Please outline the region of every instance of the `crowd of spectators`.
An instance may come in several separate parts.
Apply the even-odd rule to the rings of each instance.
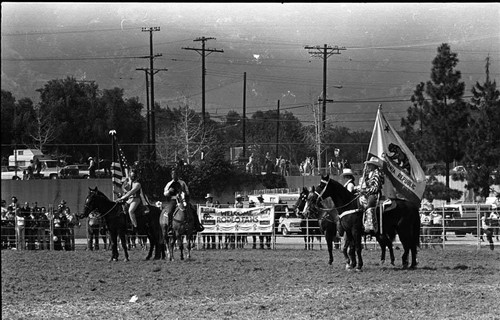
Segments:
[[[75,239],[74,228],[79,225],[79,221],[75,215],[71,213],[63,199],[56,209],[51,212],[44,207],[40,207],[36,201],[31,205],[27,201],[21,206],[16,196],[12,196],[9,206],[6,201],[2,200],[1,222],[1,249],[28,250],[45,250],[50,249],[50,243],[53,242],[54,250],[75,250]]]

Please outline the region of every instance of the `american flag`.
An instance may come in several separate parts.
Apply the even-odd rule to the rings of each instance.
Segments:
[[[129,165],[123,152],[119,145],[118,145],[116,137],[116,133],[113,133],[113,146],[116,151],[116,158],[113,158],[112,166],[111,167],[112,175],[113,189],[117,188],[121,190],[124,178],[128,176],[129,169]]]

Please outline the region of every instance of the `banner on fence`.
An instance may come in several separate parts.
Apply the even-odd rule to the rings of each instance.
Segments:
[[[202,233],[272,233],[274,220],[274,207],[270,206],[249,208],[217,208],[201,206],[198,209],[198,216],[205,229]]]

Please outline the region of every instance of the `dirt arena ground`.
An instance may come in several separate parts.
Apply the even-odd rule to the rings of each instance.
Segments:
[[[365,264],[363,272],[346,271],[340,251],[335,251],[334,265],[328,266],[326,249],[308,251],[297,249],[253,250],[249,248],[232,250],[194,250],[190,260],[180,261],[176,251],[176,261],[143,261],[146,252],[136,249],[131,251],[131,262],[107,262],[111,254],[107,251],[86,251],[82,249],[73,252],[23,251],[2,250],[2,319],[260,319],[500,319],[500,248],[494,251],[471,246],[463,248],[425,249],[419,251],[419,264],[417,270],[401,270],[401,251],[396,251],[396,267],[382,266],[379,262],[380,250],[363,250]]]

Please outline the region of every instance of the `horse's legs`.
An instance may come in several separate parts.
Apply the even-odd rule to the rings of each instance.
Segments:
[[[327,244],[327,247],[329,255],[329,265],[332,265],[333,261],[333,239],[334,235],[331,233],[327,231],[325,234],[325,240]]]
[[[355,260],[354,263],[357,271],[361,271],[363,265],[362,254],[362,247],[363,249],[362,242],[362,235],[359,233],[355,233],[354,236],[354,244],[355,252],[357,257],[357,265]],[[353,253],[354,260],[355,259],[354,255],[355,256]]]
[[[186,235],[187,245],[187,258],[190,259],[191,257],[191,252],[192,240],[192,236],[190,235]]]
[[[110,231],[110,238],[109,240],[112,253],[112,257],[111,257],[110,261],[117,261],[119,253],[118,254],[117,237],[118,239],[117,231]]]
[[[126,236],[125,232],[120,232],[120,234],[119,235],[123,250],[124,250],[124,254],[125,256],[124,261],[129,261],[129,258],[127,246]]]
[[[405,243],[401,243],[403,244],[404,252],[402,256],[402,263],[403,269],[404,269],[408,268],[408,264],[409,248],[407,244]],[[400,241],[403,242],[403,240]]]
[[[351,244],[348,238],[347,234],[345,234],[344,237],[344,245],[342,250],[344,257],[346,265],[346,269],[350,269],[351,268],[350,253],[349,251],[351,246],[349,245]]]
[[[184,256],[183,252],[184,248],[183,240],[181,235],[177,235],[177,240],[179,247],[180,255],[180,259],[183,260],[184,260]]]

